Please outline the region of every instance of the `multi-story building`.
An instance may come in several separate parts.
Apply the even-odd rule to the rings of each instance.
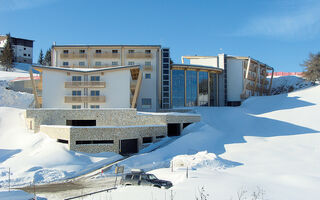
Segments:
[[[20,38],[11,37],[11,43],[14,54],[14,62],[32,64],[33,60],[33,40],[24,39]],[[2,54],[4,47],[7,41],[7,36],[0,36],[0,55]]]
[[[216,67],[223,70],[223,72],[220,77],[220,81],[219,90],[220,101],[219,105],[224,106],[235,106],[240,105],[242,101],[246,99],[250,96],[264,96],[269,95],[271,89],[273,74],[274,69],[266,64],[252,58],[248,57],[232,56],[224,54],[220,54],[217,56],[182,56],[182,63],[184,63],[184,59],[189,59],[190,64],[202,65],[207,66]],[[266,79],[268,72],[271,72],[271,76],[270,81]]]

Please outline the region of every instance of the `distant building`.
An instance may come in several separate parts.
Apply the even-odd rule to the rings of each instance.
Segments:
[[[24,39],[20,38],[11,37],[11,42],[14,53],[14,62],[32,64],[33,60],[33,40]],[[0,56],[3,52],[3,50],[5,45],[7,41],[7,36],[1,36],[0,34]]]

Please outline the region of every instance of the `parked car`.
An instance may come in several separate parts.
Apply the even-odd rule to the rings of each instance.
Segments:
[[[123,176],[120,182],[121,185],[129,186],[130,185],[134,185],[151,186],[160,188],[164,188],[168,189],[168,188],[172,187],[172,183],[170,181],[162,180],[158,179],[155,175],[146,173],[140,170],[134,171],[134,170],[130,173],[123,175]]]

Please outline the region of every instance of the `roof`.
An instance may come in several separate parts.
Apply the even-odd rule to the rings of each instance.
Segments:
[[[94,69],[96,68],[67,68],[57,67],[47,66],[37,65],[33,65],[33,69],[38,70],[36,71],[51,70],[62,71],[73,72],[90,73],[94,72],[109,71],[119,70],[130,69],[136,69],[140,68],[140,65],[121,66],[120,66],[104,68]]]
[[[223,69],[211,66],[200,65],[186,64],[171,64],[172,68],[181,68],[193,70],[192,69],[198,70],[213,71],[221,73],[223,70]]]
[[[83,45],[79,44],[81,45],[55,45],[51,46],[54,48],[55,47],[156,47],[161,48],[161,45]]]

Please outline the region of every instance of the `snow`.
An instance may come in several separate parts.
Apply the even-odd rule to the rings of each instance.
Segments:
[[[24,200],[31,199],[35,196],[34,195],[21,191],[17,190],[9,191],[11,192],[7,191],[1,191],[0,189],[0,199],[3,200]]]
[[[274,77],[272,83],[272,87],[271,94],[275,95],[277,94],[281,94],[290,92],[305,88],[312,86],[312,83],[307,81],[303,78],[298,76],[281,76],[279,77]]]
[[[301,89],[295,92],[273,96],[261,97],[251,97],[239,107],[194,108],[195,113],[201,114],[202,121],[187,127],[183,132],[183,136],[167,145],[152,152],[140,154],[120,162],[119,165],[124,165],[127,170],[134,168],[141,168],[155,174],[158,178],[172,181],[174,186],[169,190],[146,187],[122,187],[108,194],[113,199],[125,199],[129,196],[133,199],[170,199],[171,189],[175,200],[192,199],[199,195],[199,191],[203,186],[210,199],[237,199],[237,194],[243,192],[246,199],[251,199],[253,193],[263,193],[264,199],[288,199],[292,200],[307,199],[318,199],[319,194],[320,176],[320,125],[318,117],[320,112],[320,86],[314,86],[306,89]],[[188,166],[189,178],[186,178],[186,166]],[[173,173],[170,167],[173,162]],[[98,195],[96,198],[90,197],[90,199],[99,199]]]

